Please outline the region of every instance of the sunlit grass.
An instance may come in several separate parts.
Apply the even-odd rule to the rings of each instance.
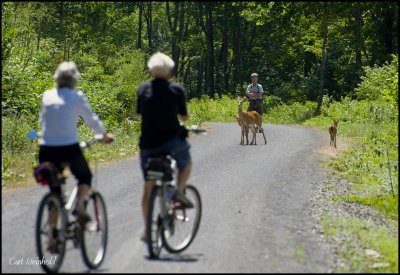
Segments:
[[[375,225],[371,222],[358,219],[342,217],[334,217],[325,215],[322,220],[323,232],[331,239],[340,240],[340,244],[338,248],[338,257],[348,263],[343,267],[337,266],[334,271],[337,272],[356,272],[379,273],[383,272],[388,273],[398,273],[398,236],[386,228]],[[377,251],[378,254],[371,256],[366,253],[366,249]]]

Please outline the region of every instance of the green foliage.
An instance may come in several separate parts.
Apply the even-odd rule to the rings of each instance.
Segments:
[[[32,170],[26,169],[26,165],[29,169],[32,163],[36,162],[35,148],[34,143],[29,140],[27,135],[30,130],[37,129],[37,122],[32,122],[27,119],[22,117],[21,118],[3,117],[2,118],[2,187],[8,180],[20,180],[19,175],[30,175],[31,171]],[[20,169],[22,162],[26,162],[25,169]]]
[[[312,117],[316,107],[316,103],[308,101],[304,104],[296,102],[291,105],[282,104],[272,109],[266,108],[263,121],[268,123],[289,124],[299,124],[311,118]]]
[[[215,97],[214,99],[210,99],[208,96],[204,96],[199,99],[195,98],[191,100],[188,104],[188,108],[190,116],[189,124],[196,124],[200,125],[207,121],[213,121],[232,122],[236,120],[231,116],[238,113],[237,100],[233,98],[226,96],[222,96],[221,98]],[[245,111],[246,106],[242,107]]]
[[[375,207],[381,211],[389,219],[394,220],[398,220],[398,197],[394,197],[388,194],[383,196],[368,197],[356,195],[345,195],[342,197],[334,198],[334,200],[347,202],[352,203],[356,203],[370,206]]]
[[[359,101],[344,97],[341,102],[330,102],[329,97],[324,98],[320,116],[312,118],[304,123],[305,125],[322,127],[326,129],[334,119],[339,121],[338,127],[340,135],[355,137],[357,142],[354,147],[344,152],[340,158],[331,161],[331,166],[341,172],[350,180],[361,185],[361,189],[365,192],[368,199],[376,203],[373,205],[392,217],[398,209],[392,207],[385,209],[377,198],[382,196],[386,198],[389,194],[398,198],[398,117],[397,104],[393,104],[393,96],[389,101],[386,92],[369,94],[365,91],[381,91],[382,87],[392,87],[396,92],[398,88],[397,83],[391,76],[377,81],[377,76],[381,77],[383,71],[392,73],[394,69],[389,69],[394,63],[397,67],[397,58],[394,58],[392,64],[368,70],[358,89],[359,95],[363,94],[367,98]]]
[[[393,59],[391,63],[380,67],[375,66],[374,68],[365,67],[365,74],[367,75],[361,77],[362,81],[361,83],[355,90],[358,97],[360,99],[374,100],[383,99],[393,105],[397,108],[398,100],[398,56],[393,55]]]
[[[334,272],[341,272],[390,273],[398,273],[398,237],[396,233],[388,232],[387,228],[377,226],[369,221],[365,221],[353,218],[325,216],[322,220],[323,230],[330,239],[338,240],[342,240],[338,248],[338,255],[341,260],[347,263],[344,268],[336,266]],[[378,252],[380,257],[372,257],[367,255],[365,249],[370,249]],[[378,264],[385,263],[382,265]]]

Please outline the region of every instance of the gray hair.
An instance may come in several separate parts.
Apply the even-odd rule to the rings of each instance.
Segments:
[[[81,77],[76,64],[72,61],[70,62],[62,62],[58,67],[54,75],[54,79],[56,80],[58,86],[61,87],[65,86],[74,87],[76,83],[79,79]]]
[[[168,56],[160,52],[157,52],[151,56],[147,64],[148,67],[151,73],[155,78],[159,78],[164,79],[168,78],[172,71],[175,65],[175,62]]]

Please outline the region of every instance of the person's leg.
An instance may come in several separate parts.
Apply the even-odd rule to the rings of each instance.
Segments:
[[[192,208],[193,206],[192,202],[184,195],[186,187],[190,174],[192,166],[192,162],[189,151],[190,147],[189,143],[185,139],[179,143],[178,150],[174,157],[177,162],[177,166],[179,171],[177,178],[177,189],[174,196],[174,200],[180,204],[179,208],[180,207],[187,208]]]
[[[92,173],[91,172],[87,162],[83,155],[83,154],[78,144],[75,147],[71,148],[71,153],[68,160],[70,167],[71,172],[75,177],[78,181],[78,187],[77,198],[76,209],[78,216],[78,221],[82,224],[84,224],[91,220],[90,216],[86,213],[85,206],[85,202],[88,198],[90,194],[91,190]]]
[[[58,212],[57,207],[53,204],[49,204],[48,207],[49,214],[48,215],[48,224],[49,228],[48,239],[48,245],[47,250],[52,253],[57,253],[57,241],[53,234],[53,233],[57,226],[58,216]],[[39,163],[41,164],[48,161],[52,163],[58,167],[59,163],[57,162],[57,158],[59,155],[58,149],[53,147],[40,146],[38,157],[39,157]],[[50,191],[56,194],[61,195],[61,188],[58,186],[54,188],[49,186]]]
[[[250,100],[249,103],[247,111],[248,112],[256,110],[255,105],[255,101],[254,100]]]
[[[257,100],[257,111],[261,117],[263,114],[263,107],[262,100]]]
[[[177,185],[178,190],[182,192],[185,190],[187,181],[188,181],[191,172],[192,164],[191,157],[186,167],[178,172]]]
[[[156,182],[153,180],[151,181],[145,181],[143,192],[142,201],[142,210],[144,221],[144,222],[146,228],[146,224],[148,212],[148,208],[150,196],[152,190],[155,186]]]

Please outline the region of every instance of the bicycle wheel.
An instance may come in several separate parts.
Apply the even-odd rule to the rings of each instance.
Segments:
[[[172,219],[169,227],[164,229],[162,234],[163,244],[167,251],[171,253],[179,253],[186,249],[191,243],[195,237],[199,227],[200,223],[202,207],[200,195],[198,191],[195,187],[191,185],[187,185],[185,192],[186,197],[193,203],[194,207],[189,209],[175,209],[170,217]]]
[[[106,206],[104,200],[99,192],[95,191],[89,196],[85,206],[88,214],[89,214],[92,220],[86,224],[85,228],[80,227],[78,231],[81,246],[81,250],[83,259],[86,266],[91,269],[95,269],[99,267],[102,263],[104,259],[106,253],[108,233],[108,223],[106,210]]]
[[[66,238],[65,233],[66,232],[67,216],[60,196],[53,193],[48,193],[41,201],[37,214],[35,234],[37,255],[38,255],[42,269],[48,273],[56,273],[61,267],[65,253]],[[49,222],[53,225],[51,227]]]
[[[146,230],[147,230],[146,234],[148,238],[147,244],[150,258],[155,258],[159,257],[162,247],[162,237],[161,239],[162,226],[161,197],[158,191],[162,190],[158,187],[154,187],[151,192],[149,203],[147,219],[146,224]]]

